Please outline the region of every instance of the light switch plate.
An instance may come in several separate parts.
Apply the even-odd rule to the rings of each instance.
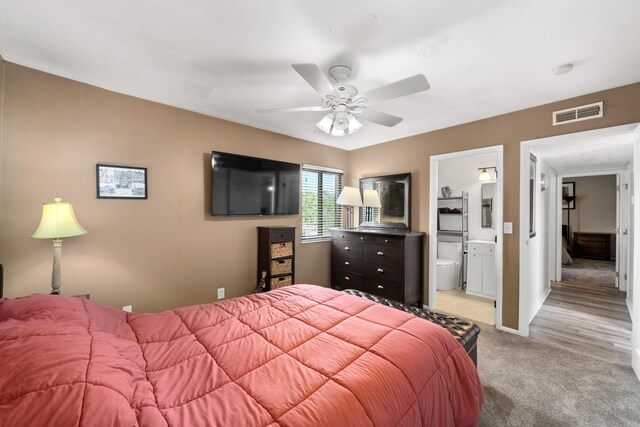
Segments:
[[[503,230],[504,234],[513,234],[513,223],[511,222],[504,222]]]
[[[128,312],[132,312],[132,305],[122,306],[123,311]]]
[[[225,288],[218,288],[217,291],[217,298],[218,300],[226,298],[225,297]]]

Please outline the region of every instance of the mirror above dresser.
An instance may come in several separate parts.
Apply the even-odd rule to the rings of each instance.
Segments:
[[[360,227],[389,228],[389,229],[410,230],[410,173],[403,173],[394,175],[380,176],[364,178],[360,179],[360,189],[363,196],[363,207],[360,211],[361,222]]]

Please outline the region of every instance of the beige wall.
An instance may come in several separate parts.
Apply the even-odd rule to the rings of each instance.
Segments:
[[[66,294],[90,293],[93,300],[118,307],[132,303],[135,311],[152,311],[215,300],[216,288],[225,286],[227,298],[250,293],[256,285],[257,236],[256,225],[289,225],[299,227],[299,217],[213,219],[209,214],[210,154],[213,149],[299,163],[308,163],[346,169],[348,152],[126,96],[8,63],[4,78],[4,109],[1,116],[0,209],[0,262],[5,265],[5,296],[14,297],[50,290],[52,241],[29,239],[40,219],[41,204],[58,196],[72,202],[79,221],[89,231],[86,236],[63,239],[62,290]],[[95,192],[95,165],[99,162],[148,167],[149,177],[149,200],[97,200]],[[329,243],[297,245],[296,278],[299,282],[329,285]]]
[[[406,172],[412,172],[412,229],[429,232],[428,216],[429,186],[429,157],[433,155],[487,146],[504,145],[504,220],[513,222],[514,235],[504,235],[503,287],[503,325],[510,328],[518,329],[519,271],[519,162],[520,141],[637,122],[640,122],[640,83],[626,86],[507,114],[357,150],[350,153],[348,168],[352,186],[361,177]],[[551,116],[553,111],[591,103],[604,100],[604,118],[552,127]],[[424,296],[428,295],[427,273],[425,277]],[[425,266],[428,265],[428,254],[425,254]]]
[[[2,222],[3,214],[1,207],[2,197],[2,179],[3,157],[3,131],[2,133],[3,125],[3,104],[4,83],[3,85],[4,77],[4,71],[6,62],[0,55],[0,254],[2,254],[2,249],[4,240],[2,233],[3,227],[1,226]],[[0,255],[0,263],[2,263],[2,258]]]
[[[136,311],[151,311],[214,300],[216,287],[226,286],[228,298],[247,293],[256,285],[256,226],[279,224],[299,227],[299,217],[215,220],[208,215],[208,154],[214,149],[301,163],[317,164],[347,169],[347,184],[355,185],[359,177],[406,172],[412,172],[412,228],[428,232],[429,155],[503,144],[505,159],[505,220],[514,222],[514,234],[505,236],[503,324],[508,327],[518,328],[519,196],[519,141],[636,122],[640,122],[640,83],[431,132],[350,152],[335,149],[110,92],[8,63],[4,72],[4,97],[0,133],[0,261],[6,265],[5,294],[11,297],[49,290],[52,242],[28,239],[39,222],[40,204],[58,195],[73,202],[78,218],[90,234],[65,240],[63,254],[63,292],[73,294],[89,292],[94,300],[115,306],[133,304]],[[96,200],[95,193],[95,165],[98,161],[149,167],[149,201]],[[297,244],[297,282],[329,284],[329,244]],[[551,111],[604,100],[605,118],[551,127]],[[429,295],[425,279],[424,295]]]
[[[571,225],[572,231],[606,233],[614,233],[616,226],[616,175],[603,175],[601,176],[571,177],[563,178],[563,182],[575,182],[576,209],[571,211]],[[567,210],[563,210],[563,224],[567,224]]]

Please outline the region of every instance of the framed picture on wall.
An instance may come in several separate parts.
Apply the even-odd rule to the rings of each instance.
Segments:
[[[147,168],[137,167],[97,164],[96,171],[97,198],[102,199],[148,199],[147,176]]]
[[[562,209],[568,209],[575,210],[575,182],[564,182],[562,186]],[[569,203],[566,202],[569,200]]]

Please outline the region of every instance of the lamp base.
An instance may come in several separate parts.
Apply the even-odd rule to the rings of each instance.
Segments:
[[[53,246],[54,252],[53,256],[52,279],[51,286],[52,288],[50,294],[56,295],[60,295],[61,279],[61,257],[62,239],[53,239]]]
[[[354,222],[354,208],[351,206],[347,206],[347,218],[346,229],[356,229]]]

